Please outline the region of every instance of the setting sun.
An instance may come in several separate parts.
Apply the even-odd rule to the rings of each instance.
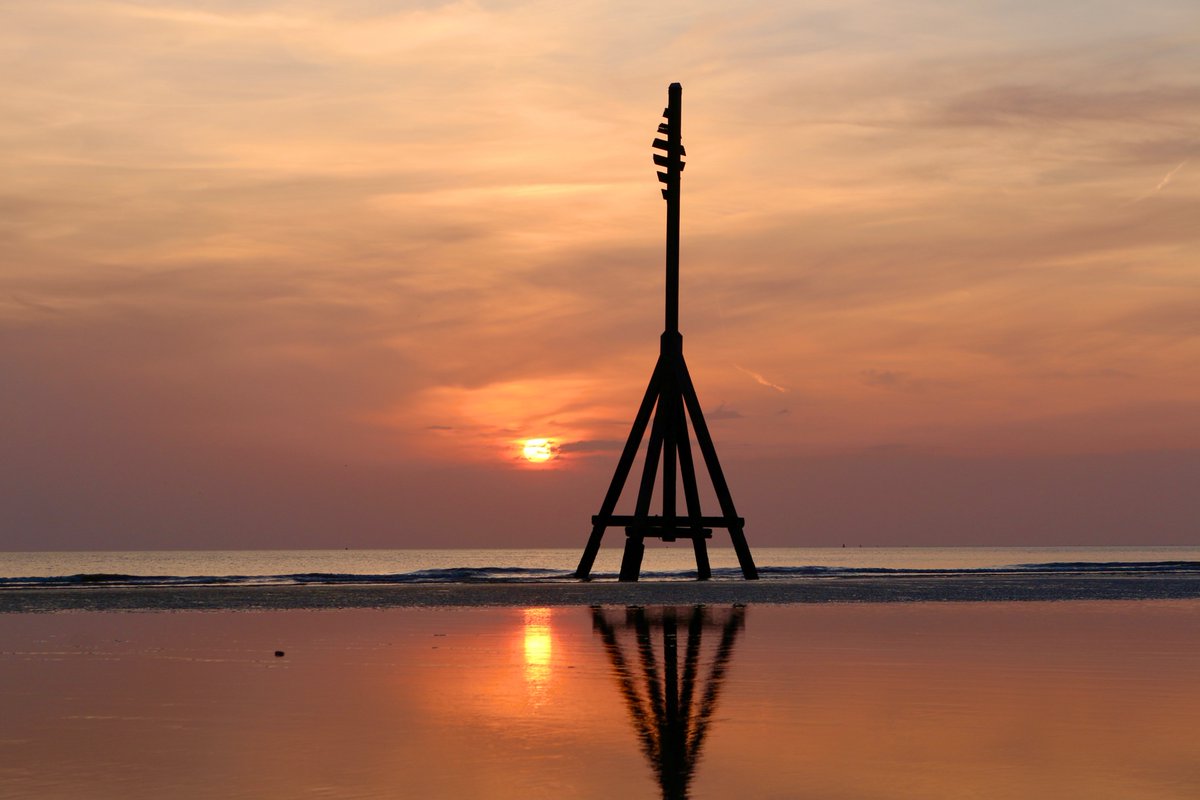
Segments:
[[[546,462],[555,456],[553,440],[543,438],[526,440],[523,447],[522,454],[524,458],[531,462],[539,463]]]

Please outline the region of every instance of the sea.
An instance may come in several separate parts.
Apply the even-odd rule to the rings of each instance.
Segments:
[[[0,589],[87,586],[199,586],[538,583],[571,581],[581,550],[565,549],[409,549],[9,552],[0,553]],[[825,576],[1021,574],[1029,576],[1089,573],[1119,574],[1142,573],[1171,574],[1200,572],[1200,546],[1114,547],[911,547],[755,548],[753,552],[762,580],[773,581]],[[690,547],[648,546],[641,574],[642,580],[681,581],[695,579],[695,561]],[[732,549],[710,549],[714,580],[737,580],[742,576]],[[617,579],[622,551],[604,547],[598,557],[591,578],[601,581]]]

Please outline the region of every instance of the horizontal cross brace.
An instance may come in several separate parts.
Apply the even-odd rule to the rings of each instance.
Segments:
[[[693,528],[655,528],[649,529],[632,526],[626,528],[626,537],[641,539],[648,538],[658,538],[665,542],[672,542],[678,539],[710,539],[712,535],[712,529],[708,528],[697,529]]]
[[[697,527],[740,528],[744,527],[744,518],[740,517],[708,516],[692,517],[681,515],[668,519],[661,516],[612,515],[610,516],[596,515],[592,517],[593,525],[603,525],[607,527],[635,527],[651,529],[669,527],[680,528]]]

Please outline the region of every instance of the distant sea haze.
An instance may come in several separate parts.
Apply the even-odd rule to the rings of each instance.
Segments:
[[[7,553],[0,556],[0,589],[101,586],[216,586],[517,583],[570,582],[580,553],[574,549],[488,550],[348,550],[67,552]],[[753,551],[763,580],[774,581],[823,576],[983,575],[1200,573],[1200,547],[1020,548],[763,548]],[[647,552],[642,578],[651,581],[681,581],[694,579],[695,563],[690,547],[654,547]],[[715,547],[711,553],[715,580],[741,580],[733,551]],[[594,577],[600,581],[615,579],[620,559],[619,549],[602,550]]]

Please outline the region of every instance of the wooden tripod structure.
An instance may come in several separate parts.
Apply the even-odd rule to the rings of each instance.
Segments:
[[[673,82],[668,89],[669,102],[657,131],[666,138],[656,138],[651,146],[663,152],[653,154],[654,164],[667,169],[657,173],[667,205],[665,328],[660,340],[660,355],[599,513],[592,518],[592,531],[574,576],[588,580],[606,528],[624,526],[627,537],[619,577],[621,581],[638,581],[647,537],[669,542],[681,538],[692,539],[700,581],[712,577],[706,542],[715,527],[728,529],[744,578],[757,579],[757,571],[743,532],[744,520],[738,516],[683,355],[678,322],[680,182],[685,152],[681,142],[681,85]],[[703,516],[688,430],[689,417],[721,510],[720,516]],[[613,514],[648,426],[650,434],[634,515]],[[649,514],[660,460],[662,467],[662,514]],[[682,483],[687,513],[677,514],[676,494],[678,481]]]
[[[700,606],[691,608],[626,609],[624,621],[601,607],[592,607],[593,630],[601,636],[633,726],[661,790],[662,800],[687,800],[690,789],[729,666],[739,631],[744,627],[745,607],[718,609]],[[702,640],[705,629],[718,629],[721,635],[715,646],[703,649]],[[656,658],[653,633],[661,629],[662,661]],[[628,649],[621,642],[621,632],[632,632],[634,641]],[[706,676],[703,663],[711,659]]]

